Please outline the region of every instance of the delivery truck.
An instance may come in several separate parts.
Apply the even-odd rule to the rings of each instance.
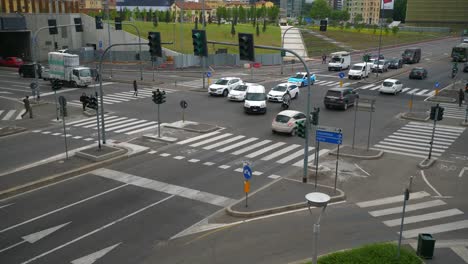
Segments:
[[[334,70],[340,71],[344,69],[348,69],[350,67],[351,61],[351,56],[349,52],[345,51],[341,51],[339,52],[331,53],[331,59],[329,63],[328,64],[328,69],[329,71]]]
[[[49,74],[48,79],[52,82],[57,80],[63,83],[63,84],[75,87],[86,87],[92,83],[93,79],[91,75],[91,70],[87,67],[80,66],[79,60],[79,56],[74,54],[63,53],[57,52],[49,52],[48,56],[49,70]]]

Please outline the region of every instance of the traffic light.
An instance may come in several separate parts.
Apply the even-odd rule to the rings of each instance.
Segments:
[[[319,116],[320,108],[314,108],[314,111],[312,113],[312,124],[316,126],[318,125],[319,121]]]
[[[204,56],[204,57],[208,56],[207,40],[206,35],[206,31],[204,30],[194,30],[196,29],[192,30],[192,35],[194,54],[196,56]]]
[[[159,93],[157,93],[157,91],[152,91],[152,101],[157,104],[159,101]],[[158,91],[159,92],[159,88]]]
[[[160,94],[160,104],[162,104],[166,102],[166,92],[164,91],[163,90]]]
[[[122,19],[119,17],[115,17],[115,30],[122,30]]]
[[[57,90],[61,89],[62,87],[62,86],[60,82],[61,81],[55,80],[53,80],[52,83],[52,90],[56,91]]]
[[[430,117],[431,120],[435,120],[436,118],[436,116],[437,106],[431,106]]]
[[[102,17],[99,16],[95,16],[95,23],[96,29],[103,29],[103,24]]]
[[[58,33],[57,23],[55,19],[48,19],[49,33],[51,35],[57,35]]]
[[[148,42],[149,47],[149,51],[152,57],[162,57],[162,52],[161,41],[160,32],[150,32],[149,31],[148,36],[149,44]]]
[[[96,97],[92,96],[93,97],[90,97],[87,107],[91,108],[92,109],[97,110],[98,108],[98,102]]]
[[[328,20],[327,22],[327,20],[321,20],[320,23],[320,31],[324,31],[324,33],[327,29]]]
[[[239,33],[238,36],[240,60],[253,61],[255,61],[254,47],[254,43],[253,34],[241,33]]]
[[[443,107],[439,107],[437,118],[437,121],[441,121],[443,119],[444,109]]]
[[[306,137],[305,126],[305,120],[299,120],[301,121],[296,121],[296,132],[299,137],[304,138]]]
[[[370,54],[364,54],[363,57],[363,61],[365,62],[369,62],[370,60]]]
[[[83,32],[83,29],[82,22],[81,18],[74,18],[74,20],[75,28],[76,32]]]
[[[152,91],[152,101],[156,104],[162,104],[166,102],[166,92],[164,91],[160,91],[158,88],[156,91]]]

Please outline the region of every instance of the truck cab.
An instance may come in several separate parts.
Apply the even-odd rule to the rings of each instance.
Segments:
[[[72,70],[70,78],[71,82],[73,82],[79,87],[85,87],[91,84],[92,84],[93,80],[90,68],[86,67],[77,67]]]
[[[331,54],[331,59],[328,65],[328,70],[330,71],[335,70],[340,71],[344,69],[349,69],[351,62],[351,56],[349,52],[343,51],[339,51],[341,52],[336,52]]]

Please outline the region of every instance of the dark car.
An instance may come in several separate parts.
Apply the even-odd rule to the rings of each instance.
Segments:
[[[408,64],[411,63],[411,64],[415,63],[419,63],[419,62],[421,58],[421,48],[407,48],[402,55],[403,62]]]
[[[33,63],[27,63],[29,64],[24,64],[19,67],[18,72],[21,78],[22,77],[27,77],[34,78],[34,68],[35,64]],[[37,69],[37,76],[38,78],[42,78],[42,74],[43,66],[40,64],[38,64]]]
[[[327,91],[327,92],[324,98],[324,104],[327,109],[333,107],[338,107],[344,109],[342,110],[346,110],[350,105],[354,105],[356,98],[358,98],[358,95],[353,89],[349,88],[332,88]]]
[[[463,72],[468,72],[468,62],[465,62],[463,70]]]
[[[387,68],[393,69],[397,69],[402,68],[403,62],[401,58],[391,58],[393,59],[389,59],[389,67]]]
[[[419,67],[417,68],[413,68],[410,73],[409,76],[410,79],[416,79],[414,78],[421,79],[427,78],[427,74],[428,74],[427,70],[424,68]]]

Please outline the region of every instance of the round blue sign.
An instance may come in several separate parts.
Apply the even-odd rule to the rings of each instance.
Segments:
[[[436,82],[435,85],[436,88],[439,88],[440,84],[439,82]]]
[[[206,76],[208,77],[211,77],[211,72],[206,72]]]
[[[340,72],[339,75],[340,78],[344,78],[345,76],[346,75],[342,72]]]
[[[252,177],[252,172],[251,168],[247,165],[246,164],[243,168],[243,174],[245,179],[248,180]]]

